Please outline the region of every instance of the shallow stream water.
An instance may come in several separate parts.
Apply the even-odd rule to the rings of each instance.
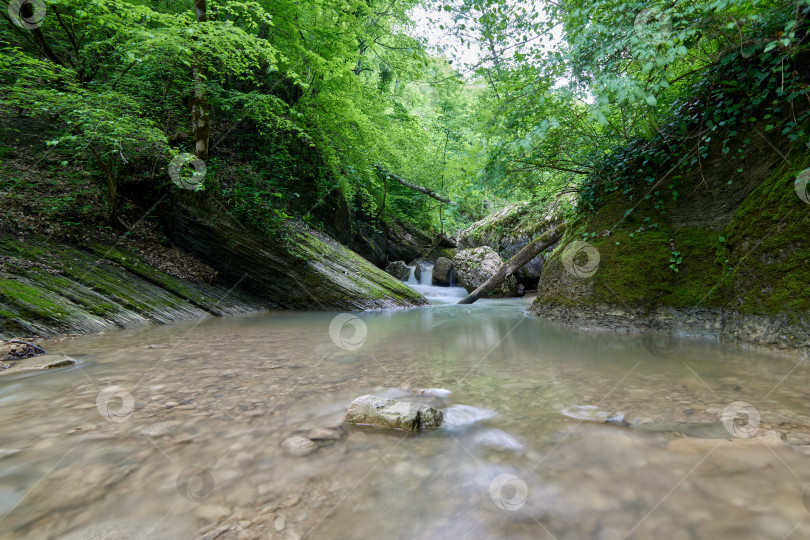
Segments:
[[[42,344],[47,350],[80,358],[79,367],[0,377],[0,539],[24,538],[387,539],[589,538],[810,539],[810,386],[807,358],[684,339],[663,345],[634,336],[578,332],[525,316],[526,300],[489,300],[469,306],[435,305],[427,308],[355,314],[279,312],[55,340]],[[408,399],[425,387],[450,390],[443,404],[446,423],[437,431],[415,434],[341,426],[347,404],[359,395],[372,394]],[[311,437],[319,448],[301,457],[286,453],[281,442],[293,436]],[[721,413],[736,402],[748,407],[735,423],[721,424]],[[593,422],[619,413],[626,422]]]

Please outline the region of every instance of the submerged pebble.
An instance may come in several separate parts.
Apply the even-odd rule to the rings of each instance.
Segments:
[[[292,456],[302,456],[310,454],[316,450],[318,445],[308,438],[295,436],[285,439],[282,443],[282,447],[286,453]]]

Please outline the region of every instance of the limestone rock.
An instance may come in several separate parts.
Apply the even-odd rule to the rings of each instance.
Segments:
[[[403,281],[408,278],[410,272],[407,266],[404,261],[394,261],[389,264],[385,269],[385,273],[386,272],[397,279]]]
[[[457,279],[470,293],[494,275],[504,262],[498,254],[489,246],[462,250],[458,252],[453,262]],[[495,291],[496,295],[507,296],[514,296],[517,288],[517,282],[514,276],[509,276]]]
[[[453,266],[453,261],[445,257],[438,257],[434,263],[433,274],[433,283],[436,285],[448,285],[450,280],[450,272]]]
[[[0,371],[3,374],[9,374],[34,371],[38,371],[56,368],[73,366],[77,363],[76,359],[65,355],[48,354],[30,358],[14,362],[11,366],[4,370]]]
[[[345,421],[352,424],[369,425],[383,428],[410,431],[417,431],[421,429],[437,428],[442,424],[443,416],[440,411],[424,403],[398,401],[382,397],[370,395],[365,395],[354,400],[349,406]]]
[[[488,246],[494,249],[505,259],[509,259],[522,249],[534,238],[557,225],[561,220],[559,213],[553,209],[543,213],[526,203],[520,204],[508,205],[499,211],[489,215],[458,232],[458,248],[470,248]],[[539,279],[543,270],[546,254],[542,253],[516,272],[517,278]],[[545,252],[550,253],[553,248]]]
[[[181,196],[173,207],[173,225],[170,237],[176,244],[217,268],[225,280],[240,281],[242,287],[262,297],[270,298],[280,307],[290,309],[314,309],[355,311],[360,310],[427,305],[428,301],[415,291],[327,236],[307,228],[300,223],[288,223],[283,234],[271,237],[246,230],[242,224],[220,210],[210,198],[199,194]],[[404,260],[399,256],[393,260]]]
[[[386,251],[390,260],[397,260],[412,261],[426,252],[430,247],[433,240],[429,235],[410,224],[405,222],[395,221],[388,230],[387,239]]]

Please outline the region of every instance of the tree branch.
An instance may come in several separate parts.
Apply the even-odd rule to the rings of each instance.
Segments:
[[[429,189],[407,181],[386,169],[380,165],[375,165],[376,168],[382,173],[395,180],[406,187],[424,194],[446,204],[455,204],[451,200],[444,197]]]
[[[531,242],[511,258],[503,264],[493,276],[458,303],[459,304],[471,304],[496,288],[506,279],[512,275],[546,249],[550,247],[561,238],[566,228],[566,223],[563,223],[552,229],[546,232]]]

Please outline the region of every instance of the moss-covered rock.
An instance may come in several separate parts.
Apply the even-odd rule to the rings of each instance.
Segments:
[[[810,290],[807,286],[807,270],[810,266],[810,237],[807,233],[810,206],[798,197],[793,187],[797,174],[810,165],[810,157],[804,156],[788,163],[764,144],[749,149],[745,161],[732,165],[721,156],[680,179],[678,200],[642,199],[635,203],[618,193],[608,194],[596,212],[573,222],[554,253],[548,258],[533,309],[534,314],[582,327],[616,330],[641,330],[663,328],[771,346],[810,347]],[[592,276],[577,275],[576,264],[583,264],[587,253],[571,254],[573,242],[585,242],[597,251],[600,263]]]
[[[171,276],[150,266],[136,254],[119,248],[95,244],[85,247],[60,245],[49,241],[29,239],[23,242],[13,238],[0,239],[0,337],[9,337],[21,334],[47,336],[64,333],[90,333],[151,323],[166,323],[209,316],[265,310],[269,305],[238,291],[230,291],[223,286],[199,284]]]
[[[357,254],[328,237],[300,225],[289,225],[275,237],[263,237],[246,228],[216,206],[203,194],[189,194],[178,200],[168,228],[175,243],[198,256],[220,272],[224,278],[257,295],[289,309],[359,310],[426,305],[428,301],[419,294]]]

